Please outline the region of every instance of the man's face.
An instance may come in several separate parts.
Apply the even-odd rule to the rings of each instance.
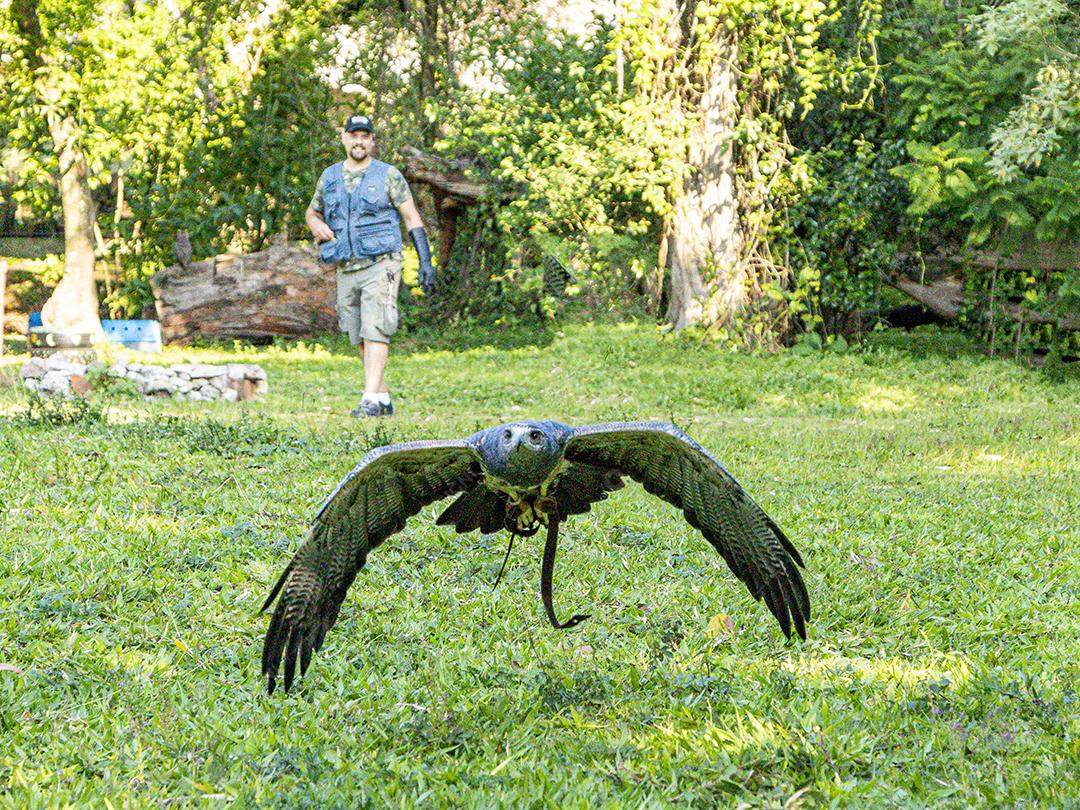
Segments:
[[[374,143],[374,137],[372,133],[362,130],[358,130],[351,132],[342,131],[341,139],[347,154],[354,161],[361,162],[370,156]]]

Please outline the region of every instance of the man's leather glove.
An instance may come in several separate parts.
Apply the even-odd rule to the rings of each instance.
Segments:
[[[419,267],[418,280],[425,293],[429,295],[433,293],[435,285],[436,271],[432,264],[429,242],[424,227],[420,226],[410,230],[409,234],[419,257]]]

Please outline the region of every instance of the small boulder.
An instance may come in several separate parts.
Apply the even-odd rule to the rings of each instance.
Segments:
[[[41,358],[33,357],[20,368],[20,376],[24,381],[31,380],[39,380],[46,374],[46,364]]]

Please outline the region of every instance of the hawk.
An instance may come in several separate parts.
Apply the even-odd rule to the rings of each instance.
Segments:
[[[808,593],[799,570],[804,563],[794,545],[721,464],[683,431],[671,424],[651,422],[606,423],[575,428],[555,421],[522,421],[482,430],[465,439],[409,442],[376,448],[368,452],[322,504],[305,540],[276,583],[261,610],[277,602],[263,643],[262,672],[272,695],[284,657],[284,689],[291,689],[298,662],[301,677],[335,622],[347,592],[370,553],[425,506],[453,495],[459,496],[437,517],[436,524],[453,526],[457,532],[508,530],[510,537],[504,569],[516,536],[530,536],[547,527],[541,570],[541,596],[549,622],[556,628],[571,628],[589,617],[580,614],[560,623],[553,608],[551,589],[559,524],[571,515],[583,514],[631,477],[649,492],[681,509],[687,521],[702,533],[755,598],[764,601],[788,638],[793,630],[804,640],[810,613]]]

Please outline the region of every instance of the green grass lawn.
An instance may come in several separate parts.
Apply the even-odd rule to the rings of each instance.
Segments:
[[[46,420],[15,384],[20,357],[0,359],[0,806],[309,806],[819,806],[1071,806],[1080,794],[1080,385],[929,341],[905,353],[894,338],[857,353],[747,356],[659,337],[650,326],[568,326],[561,332],[503,334],[493,348],[476,332],[432,346],[413,336],[394,350],[389,377],[399,415],[373,424],[347,417],[358,398],[359,363],[339,339],[259,348],[168,350],[165,361],[258,362],[270,373],[270,395],[251,404],[146,402],[117,396]],[[633,484],[565,526],[554,580],[559,615],[590,611],[594,618],[570,632],[549,628],[538,596],[542,534],[516,545],[501,586],[491,592],[506,540],[434,527],[431,507],[373,554],[300,688],[268,697],[258,670],[267,617],[257,611],[325,496],[372,445],[455,436],[525,416],[578,423],[624,419],[672,419],[721,460],[802,550],[814,613],[808,642],[786,642],[773,619],[680,515]]]

